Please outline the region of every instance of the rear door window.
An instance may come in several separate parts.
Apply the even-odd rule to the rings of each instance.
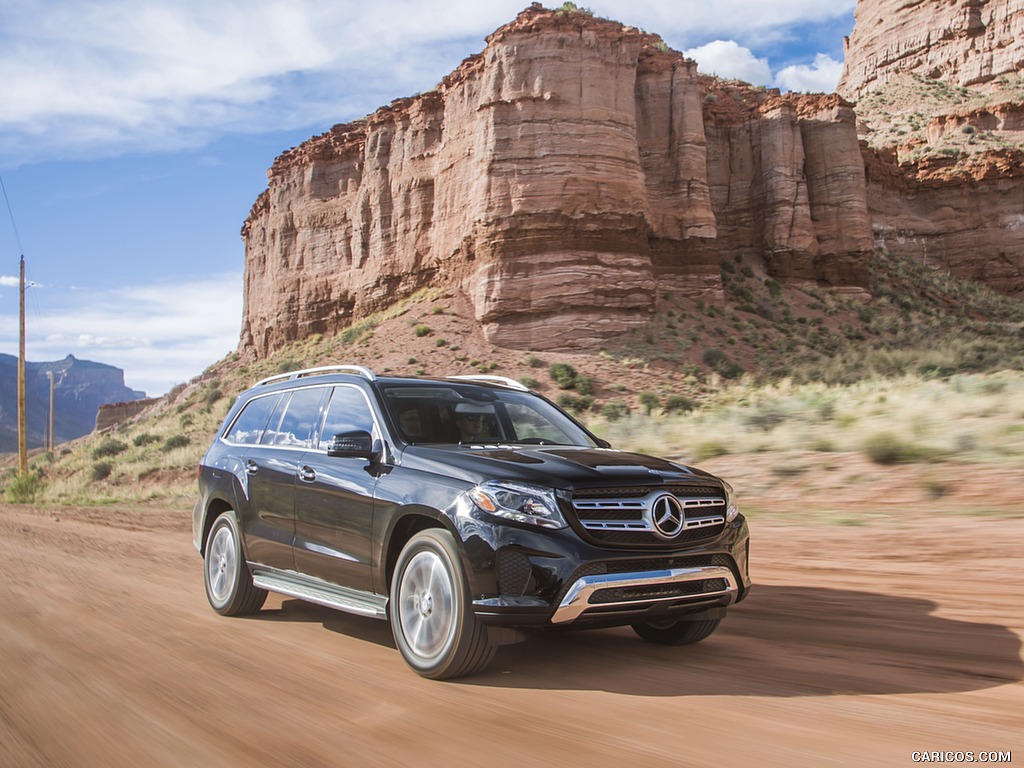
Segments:
[[[327,391],[326,387],[312,387],[292,392],[283,415],[276,430],[268,430],[262,439],[264,444],[307,449],[312,446],[312,436],[315,425],[319,423],[322,402]]]

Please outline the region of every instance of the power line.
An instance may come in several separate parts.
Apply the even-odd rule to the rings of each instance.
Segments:
[[[12,209],[2,177],[0,175],[0,189],[2,189],[6,205],[15,237],[18,247],[20,255],[24,256],[24,251]]]

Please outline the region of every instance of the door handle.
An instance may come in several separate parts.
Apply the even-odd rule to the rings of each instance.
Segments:
[[[316,473],[310,466],[303,466],[299,471],[298,475],[301,481],[310,483],[316,481]]]
[[[252,475],[257,473],[260,467],[254,461],[250,460],[246,464],[245,470],[247,474]]]

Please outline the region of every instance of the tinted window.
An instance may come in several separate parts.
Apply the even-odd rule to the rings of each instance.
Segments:
[[[418,384],[411,385],[399,384],[386,387],[384,391],[386,405],[390,410],[404,440],[411,443],[552,443],[564,445],[595,446],[594,440],[560,409],[543,399],[528,393],[511,390],[467,386]]]
[[[372,414],[364,396],[361,391],[353,387],[338,386],[334,390],[330,402],[326,418],[319,442],[319,448],[325,450],[333,435],[360,430],[373,433],[374,425]]]
[[[279,395],[254,398],[245,406],[225,436],[226,441],[242,444],[258,444],[276,405],[280,399]]]
[[[263,439],[263,443],[293,447],[306,448],[311,446],[313,428],[319,419],[321,404],[327,388],[317,387],[297,390],[292,393],[281,421],[276,431],[268,430]]]

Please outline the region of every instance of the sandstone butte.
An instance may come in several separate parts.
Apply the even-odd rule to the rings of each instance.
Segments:
[[[787,94],[700,75],[694,63],[640,30],[580,13],[558,13],[535,4],[489,37],[482,53],[469,57],[431,92],[392,102],[361,121],[337,126],[278,156],[242,230],[246,250],[244,313],[239,350],[260,356],[313,333],[332,333],[428,285],[456,291],[468,297],[487,338],[496,345],[527,349],[587,349],[646,322],[659,300],[721,300],[720,259],[737,258],[766,278],[865,288],[873,249],[879,244],[1012,293],[1024,291],[1024,191],[1020,162],[1012,157],[957,175],[898,165],[893,154],[868,148],[858,137],[855,109],[843,96]]]

